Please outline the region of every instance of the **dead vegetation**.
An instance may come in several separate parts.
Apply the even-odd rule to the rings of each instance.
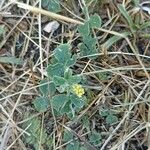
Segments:
[[[145,150],[150,149],[150,53],[150,4],[148,1],[124,0],[64,0],[53,0],[55,5],[55,9],[49,6],[54,6],[45,0],[40,1],[36,0],[27,1],[23,0],[18,2],[14,1],[1,0],[0,3],[0,135],[0,150],[25,150],[29,149],[48,150],[61,150],[65,149],[70,150],[74,149],[83,150],[87,149],[92,150],[113,150],[117,149],[126,150]],[[55,48],[64,43],[69,43],[71,47],[71,54],[78,56],[76,63],[71,68],[74,74],[83,76],[82,84],[85,91],[85,96],[88,100],[86,105],[79,111],[73,119],[64,114],[60,116],[56,114],[51,106],[44,112],[38,112],[33,105],[33,101],[40,95],[39,88],[41,86],[40,81],[47,77],[46,69],[51,62],[55,61],[53,58]],[[101,17],[101,27],[95,27],[91,29],[91,36],[96,39],[96,48],[97,52],[85,55],[80,55],[81,51],[79,44],[86,42],[81,37],[78,27],[86,22],[95,13]],[[49,24],[50,31],[44,28]],[[52,13],[47,10],[52,9]]]

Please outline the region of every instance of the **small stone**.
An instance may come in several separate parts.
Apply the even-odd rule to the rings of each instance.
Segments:
[[[59,28],[60,24],[56,21],[51,21],[53,22],[48,22],[50,23],[46,24],[43,30],[48,33],[49,33],[53,32]]]

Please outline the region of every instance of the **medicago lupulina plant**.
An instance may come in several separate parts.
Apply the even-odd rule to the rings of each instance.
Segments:
[[[66,114],[71,118],[75,116],[75,113],[79,111],[86,105],[87,101],[85,94],[85,91],[81,84],[81,79],[83,78],[79,75],[74,75],[72,70],[71,67],[75,64],[77,59],[77,55],[72,55],[70,50],[71,48],[69,44],[61,44],[54,50],[54,54],[50,64],[47,69],[47,78],[41,81],[40,92],[41,92],[41,96],[36,98],[33,103],[37,111],[44,112],[51,106],[57,114],[62,114],[60,115]],[[91,15],[90,19],[85,22],[85,24],[78,27],[78,32],[80,33],[82,42],[78,46],[80,50],[80,55],[81,57],[87,55],[89,55],[97,53],[96,42],[97,44],[96,38],[92,37],[92,36],[91,32],[94,27],[100,27],[101,25],[101,21],[100,17],[96,14],[92,16]]]
[[[73,70],[72,72],[71,66],[72,66],[76,63],[77,57],[76,55],[72,55],[70,51],[70,45],[68,44],[60,44],[54,51],[54,55],[53,62],[48,66],[47,71],[47,75],[48,77],[41,81],[40,92],[41,92],[41,96],[36,98],[33,103],[37,111],[44,112],[50,107],[50,104],[54,110],[57,114],[62,114],[60,115],[66,114],[71,117],[71,116],[74,117],[76,112],[80,111],[86,103],[86,98],[84,95],[85,91],[81,84],[80,85],[81,79],[82,79],[80,75],[73,75]]]

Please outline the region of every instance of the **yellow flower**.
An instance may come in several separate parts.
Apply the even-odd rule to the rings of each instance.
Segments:
[[[72,87],[73,92],[79,97],[83,97],[82,96],[85,92],[81,85],[77,84],[74,84]]]

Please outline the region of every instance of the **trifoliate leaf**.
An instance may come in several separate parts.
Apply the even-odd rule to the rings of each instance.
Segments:
[[[93,145],[97,146],[101,145],[101,138],[102,140],[101,134],[95,131],[93,131],[90,135],[89,137],[90,141]]]
[[[114,115],[111,114],[107,116],[106,119],[106,123],[108,124],[112,124],[118,122],[118,117]]]

